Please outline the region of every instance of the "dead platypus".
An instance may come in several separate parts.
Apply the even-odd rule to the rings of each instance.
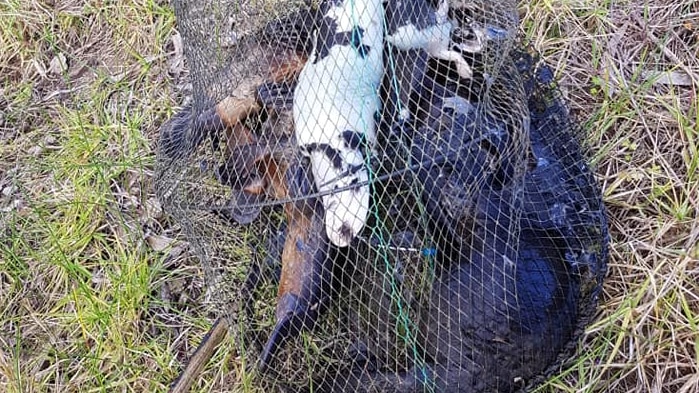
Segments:
[[[227,205],[211,207],[212,211],[236,225],[251,224],[260,214],[264,205],[282,204],[285,218],[278,293],[274,329],[263,348],[259,366],[264,371],[287,340],[313,324],[326,305],[331,261],[328,255],[328,239],[322,224],[324,212],[318,198],[312,196],[315,186],[308,161],[296,153],[293,120],[291,114],[295,84],[310,52],[310,31],[316,11],[310,9],[297,12],[286,18],[273,21],[263,30],[260,37],[243,38],[236,49],[244,61],[233,66],[228,76],[235,85],[229,95],[211,107],[195,112],[192,107],[185,108],[175,116],[161,134],[160,153],[167,160],[187,160],[206,139],[212,140],[214,156],[223,160],[213,171],[219,182],[229,188],[231,195]],[[251,296],[260,280],[260,273],[253,266],[243,292]],[[282,32],[283,40],[277,37]]]
[[[276,90],[281,88],[292,89],[300,72],[305,64],[312,47],[311,27],[317,17],[317,11],[311,6],[271,21],[255,34],[249,34],[239,38],[231,50],[232,64],[208,80],[200,93],[205,95],[196,108],[186,107],[173,117],[172,127],[165,127],[160,135],[159,152],[164,158],[185,159],[207,139],[211,139],[215,150],[222,148],[225,158],[236,154],[236,147],[254,142],[259,134],[259,125],[266,120],[269,103],[278,108],[288,104],[277,102]],[[270,85],[274,86],[273,90],[266,89]],[[222,97],[222,91],[227,93]]]
[[[278,351],[288,339],[296,336],[304,329],[312,329],[318,318],[329,304],[332,278],[333,261],[329,255],[329,242],[324,230],[324,218],[322,205],[316,197],[308,198],[315,191],[308,161],[299,157],[299,161],[293,161],[288,165],[269,172],[277,176],[280,181],[274,186],[276,199],[293,199],[284,204],[286,223],[285,239],[281,257],[282,265],[279,283],[274,328],[261,353],[259,367],[260,371],[264,372],[273,360]]]

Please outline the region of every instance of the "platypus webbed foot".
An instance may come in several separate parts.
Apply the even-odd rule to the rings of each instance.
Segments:
[[[271,109],[279,111],[291,111],[293,108],[293,91],[295,84],[291,81],[284,81],[279,83],[273,82],[266,82],[259,86],[257,90],[257,96],[260,103],[267,109]]]

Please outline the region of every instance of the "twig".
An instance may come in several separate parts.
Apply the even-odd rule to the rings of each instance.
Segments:
[[[643,31],[647,38],[655,45],[662,50],[663,54],[671,61],[673,62],[686,73],[695,86],[699,83],[692,69],[685,64],[659,39],[647,28],[647,24],[637,13],[632,13],[632,16],[639,25],[639,27],[643,28]]]
[[[226,336],[229,328],[226,318],[218,318],[207,334],[205,336],[195,352],[190,359],[185,369],[172,384],[169,393],[183,393],[188,392],[195,381],[213,355],[215,351]]]

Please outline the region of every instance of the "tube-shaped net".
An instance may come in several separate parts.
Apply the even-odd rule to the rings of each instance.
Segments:
[[[571,116],[553,78],[553,73],[518,37],[517,10],[513,2],[447,0],[197,1],[175,1],[176,13],[192,81],[193,101],[161,128],[156,189],[166,209],[181,226],[205,268],[211,299],[229,322],[243,364],[239,387],[278,391],[379,392],[510,392],[536,385],[573,352],[577,338],[594,312],[606,268],[608,233],[600,192],[581,146],[585,134]]]

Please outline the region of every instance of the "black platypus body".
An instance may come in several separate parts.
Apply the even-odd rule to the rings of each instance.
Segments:
[[[427,315],[418,335],[424,350],[422,364],[399,372],[386,370],[358,371],[338,375],[314,387],[313,391],[344,392],[512,392],[528,383],[530,378],[543,372],[555,359],[572,336],[576,326],[580,285],[576,272],[565,260],[565,248],[553,241],[550,233],[532,229],[515,230],[517,220],[512,200],[495,192],[477,202],[474,211],[471,239],[468,250],[460,250],[461,260],[452,262],[435,280],[429,300]]]

